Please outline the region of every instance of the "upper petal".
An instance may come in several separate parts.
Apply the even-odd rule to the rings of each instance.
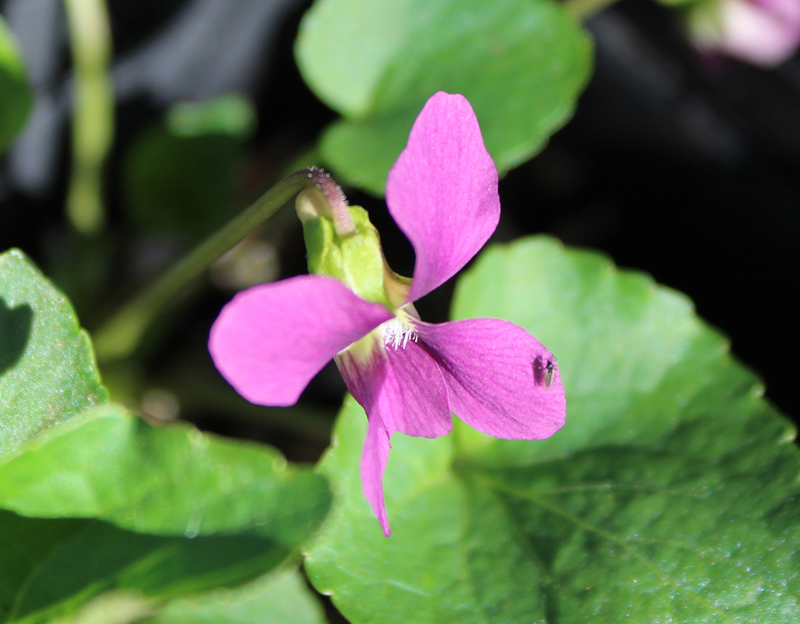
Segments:
[[[550,436],[563,426],[566,416],[566,400],[555,358],[546,348],[522,328],[509,322],[495,319],[472,319],[434,325],[418,323],[418,334],[435,353],[448,388],[449,403],[454,413],[473,428],[495,437],[509,439],[542,439]],[[553,364],[548,372],[548,362]]]
[[[294,404],[307,384],[335,354],[360,338],[392,315],[383,305],[363,301],[339,281],[323,276],[307,275],[251,288],[238,294],[223,309],[211,328],[209,350],[217,368],[233,387],[247,400],[262,405],[285,406]]]
[[[415,121],[406,147],[389,173],[386,196],[389,211],[414,248],[416,261],[409,301],[414,301],[436,288],[458,272],[481,248],[497,227],[500,211],[497,173],[493,160],[486,150],[476,117],[468,101],[462,96],[439,92],[430,98]]]

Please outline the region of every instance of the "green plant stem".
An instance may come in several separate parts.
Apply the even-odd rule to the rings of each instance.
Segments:
[[[618,0],[565,0],[562,7],[572,16],[579,20],[585,20],[616,2]]]
[[[168,271],[128,303],[93,334],[97,358],[101,361],[110,361],[123,358],[131,354],[138,345],[144,332],[158,313],[181,291],[222,255],[252,232],[302,189],[315,184],[312,175],[320,170],[309,168],[297,172],[284,179],[269,190],[262,197],[171,267]]]
[[[111,53],[111,38],[108,14],[103,0],[64,0],[70,31],[70,38],[74,72],[73,139],[72,171],[67,200],[67,217],[74,229],[85,235],[95,235],[102,231],[105,220],[102,196],[103,165],[112,142],[114,109],[113,89],[108,72]]]

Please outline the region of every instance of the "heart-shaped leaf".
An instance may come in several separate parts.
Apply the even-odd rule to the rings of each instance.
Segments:
[[[470,101],[480,122],[485,142],[499,170],[504,171],[530,158],[571,115],[574,104],[588,77],[591,61],[589,39],[576,22],[556,3],[546,0],[437,0],[399,0],[377,3],[366,0],[318,0],[302,21],[296,47],[297,62],[307,83],[321,99],[345,117],[330,127],[321,140],[322,156],[345,180],[381,195],[390,168],[404,146],[414,119],[430,96],[441,90],[465,95]]]
[[[792,427],[762,398],[760,382],[730,356],[727,342],[694,315],[690,301],[641,274],[618,271],[606,258],[590,252],[566,250],[550,239],[530,239],[488,250],[458,284],[453,315],[504,317],[525,327],[557,355],[568,402],[567,424],[552,439],[543,441],[495,441],[458,422],[452,435],[432,441],[395,434],[384,483],[393,536],[386,540],[361,491],[358,464],[366,428],[365,413],[348,399],[336,427],[334,447],[319,468],[331,478],[338,495],[331,518],[307,555],[309,578],[353,622],[558,622],[564,624],[590,622],[796,622],[800,617],[800,459]]]

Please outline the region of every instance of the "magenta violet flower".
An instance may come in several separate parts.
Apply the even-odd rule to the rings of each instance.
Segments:
[[[435,324],[422,322],[412,304],[456,274],[482,247],[498,225],[500,211],[497,170],[485,148],[476,117],[465,97],[439,92],[430,98],[417,118],[406,147],[389,173],[385,198],[391,214],[411,242],[417,257],[411,284],[391,279],[391,270],[384,277],[392,306],[362,299],[340,281],[324,275],[306,275],[254,287],[238,294],[222,311],[211,329],[209,348],[217,368],[242,396],[254,403],[275,406],[292,406],[308,383],[333,357],[351,394],[364,408],[369,420],[360,469],[364,493],[386,536],[391,534],[385,509],[382,482],[393,432],[435,439],[452,431],[452,413],[480,432],[505,439],[541,439],[551,436],[565,422],[566,400],[554,356],[524,329],[509,322],[493,319],[474,319]]]
[[[800,0],[708,0],[694,4],[689,12],[690,33],[694,43],[701,51],[728,56],[766,68],[775,67],[793,56],[800,45]]]

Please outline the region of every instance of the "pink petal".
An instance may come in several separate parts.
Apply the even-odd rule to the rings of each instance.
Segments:
[[[391,533],[385,511],[382,483],[391,437],[396,430],[408,435],[433,438],[445,435],[452,429],[452,419],[447,397],[447,387],[438,366],[424,346],[411,340],[403,347],[384,346],[377,340],[368,359],[353,355],[348,351],[337,354],[336,361],[350,392],[366,411],[369,422],[369,426],[361,461],[361,474],[364,493],[387,536]]]
[[[360,470],[363,492],[380,524],[385,536],[390,537],[391,531],[385,507],[382,480],[388,458],[391,434],[382,425],[378,418],[369,420],[367,432],[361,459]]]
[[[236,295],[223,309],[211,328],[209,350],[219,371],[242,396],[253,403],[275,406],[286,406],[294,404],[310,380],[340,351],[372,330],[392,315],[383,305],[362,300],[340,282],[325,276],[308,275],[253,287]]]
[[[800,43],[800,0],[721,0],[710,6],[695,4],[689,14],[690,35],[701,52],[723,54],[764,67],[775,67],[794,55]]]
[[[566,416],[566,399],[554,356],[524,329],[509,322],[493,319],[471,319],[435,325],[418,323],[418,333],[436,356],[447,385],[450,407],[457,416],[475,429],[495,437],[509,439],[542,439],[550,436],[563,426]],[[548,361],[553,363],[553,370],[548,379],[546,368]]]
[[[417,118],[409,136],[408,144],[389,173],[386,192],[387,205],[395,221],[411,242],[416,255],[416,262],[409,300],[414,301],[433,290],[458,272],[481,248],[497,227],[500,212],[497,172],[492,159],[485,148],[478,123],[470,104],[463,96],[439,92],[430,98]]]
[[[721,26],[720,39],[717,45],[718,50],[731,56],[766,67],[773,67],[783,62],[793,55],[800,43],[800,3],[796,0],[766,0],[761,2],[740,0],[725,0],[720,5],[720,18]]]

